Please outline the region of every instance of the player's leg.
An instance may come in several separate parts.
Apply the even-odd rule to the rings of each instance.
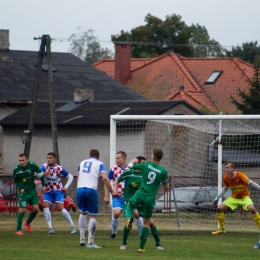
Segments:
[[[217,208],[217,218],[219,226],[219,229],[211,233],[214,235],[223,234],[227,231],[225,231],[224,222],[224,212],[229,208],[233,210],[234,209],[239,205],[235,202],[232,200],[230,200],[231,198],[230,196],[225,202],[221,203]]]
[[[49,229],[49,234],[54,234],[55,232],[52,225],[52,218],[50,210],[50,206],[52,205],[53,207],[54,203],[54,194],[51,192],[45,192],[44,195],[43,202],[43,206],[44,216]]]
[[[59,211],[60,211],[62,215],[69,224],[70,224],[71,228],[71,234],[77,233],[76,232],[77,230],[69,213],[64,207],[64,193],[62,191],[58,190],[59,191],[55,191],[55,200]]]
[[[138,229],[140,236],[141,234],[141,233],[143,226],[143,220],[141,216],[140,218],[140,216],[137,209],[135,209],[133,213],[135,220],[136,225]]]
[[[17,215],[16,228],[16,234],[19,235],[23,235],[21,228],[22,224],[22,221],[26,210],[26,206],[25,208],[21,208],[19,205],[19,210]],[[20,201],[19,199],[19,203],[20,205]]]
[[[112,239],[114,239],[116,236],[119,224],[119,222],[120,216],[123,211],[124,205],[124,199],[122,196],[120,199],[116,198],[112,198],[112,202],[113,214],[111,222],[111,227],[112,233],[109,238]]]
[[[130,229],[129,231],[124,225],[123,233],[122,244],[121,243],[120,249],[124,249],[122,250],[126,249],[127,244],[127,240],[130,233]],[[126,219],[127,219],[126,208],[128,201],[124,201],[124,207],[123,214]]]
[[[90,218],[88,226],[88,242],[87,247],[90,248],[101,248],[95,244],[94,241],[94,237],[96,229],[97,222],[98,208],[98,203],[99,205],[98,198],[98,193],[97,191],[92,189],[88,189],[89,191],[87,195],[88,211]]]
[[[28,232],[31,233],[32,233],[32,229],[30,224],[36,216],[39,210],[39,201],[37,192],[34,193],[29,195],[30,197],[31,198],[27,201],[32,205],[32,210],[29,215],[25,223],[24,223],[26,227]]]
[[[156,227],[152,218],[151,217],[150,224],[150,229],[155,241],[156,245],[156,249],[163,250],[165,249],[161,246],[160,241],[160,237]]]
[[[148,236],[151,223],[151,219],[152,217],[153,211],[155,204],[155,197],[153,196],[142,196],[136,201],[142,205],[143,205],[144,216],[143,219],[144,223],[141,234],[140,239],[140,245],[138,251],[139,252],[144,252],[144,247]]]
[[[255,221],[258,227],[258,228],[260,232],[260,216],[258,212],[256,210],[250,197],[247,197],[243,199],[244,203],[245,204],[241,206],[245,209],[244,210],[248,209],[252,214]],[[260,233],[259,235],[259,239],[258,243],[253,247],[256,249],[260,249]]]
[[[76,197],[78,208],[80,212],[79,218],[78,220],[78,224],[80,236],[80,246],[85,246],[85,237],[86,223],[87,215],[86,215],[88,210],[87,199],[85,196],[85,192],[86,188],[78,188],[76,192]]]

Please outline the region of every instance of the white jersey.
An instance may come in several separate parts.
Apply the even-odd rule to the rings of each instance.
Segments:
[[[84,188],[82,187],[91,188],[97,190],[98,184],[98,179],[101,173],[102,172],[106,172],[106,168],[104,164],[105,163],[103,163],[97,159],[93,158],[88,158],[90,159],[83,160],[80,164],[80,165],[78,169],[78,177],[77,188]]]

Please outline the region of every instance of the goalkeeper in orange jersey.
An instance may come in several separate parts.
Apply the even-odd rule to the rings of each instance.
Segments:
[[[220,194],[214,199],[212,205],[217,206],[219,200],[226,192],[229,187],[232,191],[232,195],[228,198],[217,207],[217,217],[219,224],[219,230],[212,232],[213,235],[222,234],[226,232],[224,226],[224,212],[228,209],[235,210],[238,206],[242,206],[245,211],[249,211],[252,213],[253,217],[257,224],[260,231],[260,215],[256,210],[250,197],[250,194],[247,188],[247,185],[251,185],[255,188],[260,190],[260,186],[256,183],[249,179],[245,173],[241,172],[235,172],[235,166],[234,162],[225,162],[225,171],[226,173],[223,178],[224,187]],[[260,248],[260,236],[259,242],[253,247],[257,249]]]

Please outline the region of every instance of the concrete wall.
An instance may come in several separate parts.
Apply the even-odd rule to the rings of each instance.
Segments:
[[[71,127],[58,127],[58,143],[60,159],[60,164],[69,171],[72,175],[76,175],[78,166],[81,161],[88,157],[89,150],[96,147],[100,152],[100,160],[104,162],[109,170],[109,162],[110,158],[109,151],[109,127],[84,127],[75,126]],[[22,143],[22,133],[25,128],[21,127],[4,127],[3,130],[2,142],[3,152],[2,158],[3,164],[3,172],[7,174],[12,173],[13,169],[18,163],[18,155],[24,151],[24,147]],[[52,143],[51,128],[49,127],[41,127],[37,126],[35,129],[35,133],[32,139],[30,155],[30,160],[35,162],[40,165],[46,162],[46,156],[48,152],[53,151]]]

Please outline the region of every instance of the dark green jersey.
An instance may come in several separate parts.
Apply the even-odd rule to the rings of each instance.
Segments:
[[[156,195],[158,191],[160,183],[164,184],[164,185],[168,183],[168,177],[167,172],[162,166],[157,164],[153,162],[145,162],[147,163],[135,164],[134,164],[132,169],[135,170],[141,170],[142,174],[142,182],[140,188],[139,187],[138,192],[139,194],[148,195]]]
[[[35,171],[36,173],[40,173],[42,172],[36,163],[34,162],[29,161],[26,167],[22,167],[19,165],[16,166],[13,171],[13,178],[15,183],[17,187],[18,192],[20,193],[21,189],[24,189],[26,194],[27,193],[36,192],[36,187],[34,181],[35,175]],[[44,178],[41,178],[42,183],[44,186]]]
[[[127,169],[117,178],[118,182],[120,182],[125,181],[124,190],[123,196],[125,201],[129,201],[129,200],[135,193],[140,186],[141,185],[142,175],[141,173],[138,174],[134,172],[135,171],[131,169]]]

